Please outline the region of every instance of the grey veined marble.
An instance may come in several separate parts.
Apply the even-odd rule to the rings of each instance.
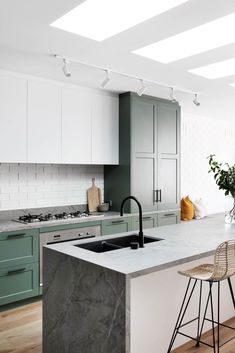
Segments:
[[[126,346],[126,321],[129,320],[128,303],[126,303],[126,283],[125,275],[121,274],[73,257],[44,248],[44,264],[43,311],[43,353],[127,353],[129,349]]]

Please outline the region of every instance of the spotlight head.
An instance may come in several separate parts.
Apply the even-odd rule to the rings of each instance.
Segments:
[[[170,87],[170,98],[171,102],[176,103],[174,102],[178,102],[177,101],[174,95],[174,88],[172,87]]]
[[[63,65],[62,69],[65,76],[67,77],[71,77],[71,73],[68,68],[68,63],[66,59],[63,59]]]
[[[147,89],[147,88],[143,80],[141,78],[140,82],[141,80],[141,87],[137,92],[138,95],[140,96],[144,95],[143,94]]]
[[[200,102],[198,100],[198,96],[196,93],[194,96],[193,102],[196,106],[200,106]]]
[[[101,87],[104,88],[107,86],[111,79],[110,78],[110,71],[109,70],[105,70],[106,74],[106,78],[104,80],[101,84]]]

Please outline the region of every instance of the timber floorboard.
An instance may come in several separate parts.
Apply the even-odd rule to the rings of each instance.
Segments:
[[[24,305],[16,308],[0,312],[0,353],[42,353],[42,304],[41,300],[30,304]],[[191,341],[183,345],[172,351],[172,353],[212,353],[213,349],[203,345],[199,347],[195,347],[195,342]],[[235,340],[234,340],[220,348],[220,353],[235,353]],[[232,337],[235,333],[227,329],[221,327],[220,331],[221,335],[221,342]],[[210,330],[203,335],[202,339],[209,343],[212,338]],[[235,317],[225,322],[230,326],[235,327]],[[56,353],[55,351],[50,353]],[[142,353],[148,353],[147,351]]]

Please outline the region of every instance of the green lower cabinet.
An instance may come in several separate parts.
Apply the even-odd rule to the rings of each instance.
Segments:
[[[157,215],[156,213],[152,213],[154,214],[143,215],[142,219],[143,225],[143,229],[145,229],[157,227],[158,220]],[[137,216],[133,216],[133,224],[132,226],[133,230],[139,230],[139,217]]]
[[[22,265],[8,267],[4,269],[0,269],[0,305],[4,305],[10,303],[20,300],[32,297],[38,295],[38,262],[34,263],[26,264],[20,264]]]
[[[174,212],[169,212],[159,213],[158,216],[158,226],[170,225],[179,223],[180,221],[180,211],[172,211]]]
[[[35,229],[31,229],[33,230],[19,231],[9,232],[5,232],[0,234],[0,269],[5,268],[9,266],[16,266],[21,264],[30,263],[38,261],[38,236],[39,230]]]
[[[106,220],[102,221],[102,235],[106,235],[120,233],[127,232],[132,230],[132,217],[121,217],[119,218],[112,219],[110,220]]]

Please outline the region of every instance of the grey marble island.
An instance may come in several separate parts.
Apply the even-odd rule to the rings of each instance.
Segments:
[[[74,246],[83,242],[75,241],[51,245],[44,248],[43,295],[43,353],[144,353],[165,353],[185,286],[185,280],[176,274],[178,269],[194,266],[198,263],[213,261],[213,253],[218,244],[227,239],[235,238],[235,227],[224,223],[223,215],[212,215],[203,220],[186,222],[180,224],[145,230],[145,234],[154,237],[164,238],[164,240],[147,244],[142,249],[134,250],[128,248],[101,253],[97,253]],[[223,320],[233,316],[233,309],[225,292],[223,298]],[[117,237],[116,235],[101,237],[105,240]],[[179,339],[177,346],[185,340]],[[98,238],[88,240],[93,243]],[[124,236],[131,233],[120,234]]]

